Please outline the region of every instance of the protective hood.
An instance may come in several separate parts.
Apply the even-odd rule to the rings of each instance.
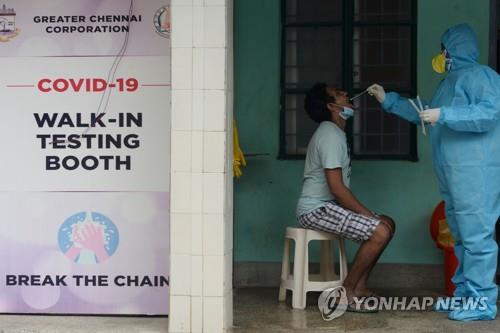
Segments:
[[[452,70],[458,69],[469,64],[477,63],[479,56],[479,49],[476,36],[474,32],[470,26],[466,24],[458,24],[447,29],[441,38],[441,42],[448,52],[453,61]]]

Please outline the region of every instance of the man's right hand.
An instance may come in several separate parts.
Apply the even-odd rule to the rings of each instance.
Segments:
[[[385,99],[386,95],[384,88],[380,85],[378,84],[374,84],[367,88],[367,90],[370,95],[375,97],[379,103],[383,103]]]

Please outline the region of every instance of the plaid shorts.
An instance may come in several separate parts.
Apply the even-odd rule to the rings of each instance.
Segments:
[[[303,228],[333,233],[343,238],[346,238],[356,242],[361,242],[369,239],[372,235],[375,229],[380,222],[379,219],[368,217],[343,208],[339,205],[332,201],[327,203],[323,206],[316,209],[311,212],[299,216],[298,221]]]

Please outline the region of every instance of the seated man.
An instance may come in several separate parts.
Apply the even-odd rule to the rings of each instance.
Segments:
[[[349,305],[347,309],[351,311],[366,311],[365,307],[355,307],[353,297],[363,297],[375,295],[367,287],[367,279],[373,267],[393,236],[395,229],[395,222],[389,217],[375,214],[364,206],[349,189],[349,184],[351,172],[349,149],[347,145],[345,132],[346,120],[353,115],[352,105],[348,101],[347,93],[322,83],[318,83],[306,94],[305,103],[305,109],[311,119],[320,124],[309,142],[306,157],[302,192],[297,205],[297,217],[301,226],[305,228],[334,233],[339,236],[361,243],[343,286],[346,290]]]

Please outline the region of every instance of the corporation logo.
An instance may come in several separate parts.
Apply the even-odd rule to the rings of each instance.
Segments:
[[[7,8],[4,3],[0,8],[0,42],[8,42],[19,34],[19,28],[16,28],[16,11],[12,8]]]
[[[156,30],[157,33],[163,37],[168,38],[170,38],[171,26],[170,10],[170,6],[164,6],[159,9],[156,12],[154,16],[154,26]]]
[[[105,261],[114,254],[118,246],[119,240],[119,232],[115,225],[109,218],[102,214],[97,212],[79,212],[67,218],[58,230],[58,241],[60,250],[72,261],[78,264],[96,264]]]
[[[339,317],[345,313],[347,306],[347,296],[345,288],[341,286],[337,286],[339,287],[325,289],[320,295],[318,299],[318,307],[321,313],[323,320],[330,321],[334,319]]]

